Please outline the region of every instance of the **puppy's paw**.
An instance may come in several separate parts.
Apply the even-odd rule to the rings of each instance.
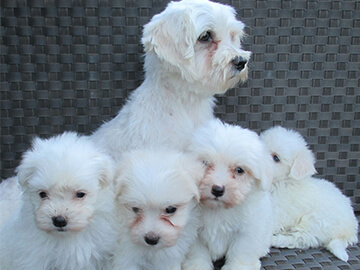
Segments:
[[[295,246],[293,242],[293,238],[291,235],[287,235],[277,234],[278,235],[273,235],[271,241],[272,246],[278,248],[294,248]]]

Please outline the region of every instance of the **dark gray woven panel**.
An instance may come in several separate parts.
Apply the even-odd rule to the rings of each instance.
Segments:
[[[136,88],[143,80],[141,34],[142,26],[155,14],[162,10],[168,1],[152,0],[74,0],[31,0],[2,0],[0,7],[1,24],[0,34],[1,140],[1,178],[11,177],[23,153],[28,147],[33,136],[46,137],[69,129],[88,134],[99,126],[102,121],[112,118],[124,103],[130,91]],[[217,116],[229,122],[260,131],[277,124],[296,129],[304,135],[317,156],[317,168],[320,176],[334,182],[353,200],[355,209],[360,212],[360,179],[359,175],[360,139],[360,1],[296,0],[245,1],[221,1],[235,7],[241,20],[246,23],[248,36],[244,41],[244,47],[253,52],[249,81],[240,87],[229,91],[218,99]],[[263,260],[264,269],[360,269],[360,245],[349,249],[351,258],[348,264],[339,261],[326,251],[318,250],[301,251],[272,249],[271,254]]]

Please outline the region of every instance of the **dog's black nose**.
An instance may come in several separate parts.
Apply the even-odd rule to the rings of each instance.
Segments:
[[[225,191],[225,187],[216,185],[213,185],[212,188],[211,192],[215,197],[219,197],[223,196],[223,195]]]
[[[247,59],[241,56],[239,56],[235,57],[232,61],[232,62],[236,69],[240,71],[244,69],[246,64],[248,63]]]
[[[67,223],[66,219],[62,216],[55,216],[57,217],[52,217],[52,219],[54,226],[61,228],[66,226],[67,224]]]
[[[154,245],[158,244],[160,237],[156,235],[153,233],[150,233],[146,234],[144,238],[146,243],[150,245]]]

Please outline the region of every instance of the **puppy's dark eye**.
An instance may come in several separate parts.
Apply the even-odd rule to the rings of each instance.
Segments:
[[[212,40],[212,35],[210,31],[207,31],[203,33],[199,36],[198,40],[201,42],[207,42]]]
[[[132,211],[136,214],[139,213],[140,209],[136,207],[132,207]]]
[[[86,194],[83,192],[77,192],[76,195],[77,198],[81,198],[85,197]]]
[[[238,167],[235,169],[235,173],[240,175],[244,173],[244,170],[240,167]]]
[[[205,160],[202,161],[202,162],[204,166],[209,166],[209,161]]]
[[[177,208],[172,206],[170,206],[166,208],[165,211],[167,214],[171,214],[176,212]]]
[[[40,198],[43,199],[47,198],[48,196],[46,192],[43,191],[39,193]]]
[[[280,161],[279,157],[277,155],[273,155],[273,160],[277,163],[281,162]]]

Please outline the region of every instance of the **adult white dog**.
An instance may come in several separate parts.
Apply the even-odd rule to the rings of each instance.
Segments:
[[[114,270],[181,270],[181,263],[197,235],[198,219],[199,212],[198,205],[199,197],[198,184],[204,173],[204,169],[201,163],[192,156],[168,150],[156,150],[152,151],[144,150],[136,150],[125,154],[118,167],[120,173],[117,179],[117,205],[119,221],[118,229],[120,233],[117,248],[114,255]]]
[[[225,270],[246,269],[253,270],[261,268],[260,258],[269,252],[272,229],[272,209],[269,189],[271,185],[272,175],[271,157],[255,132],[226,124],[218,120],[213,120],[196,131],[189,149],[203,161],[206,167],[205,177],[200,184],[200,191],[202,210],[199,238],[188,254],[183,266],[183,270],[212,270],[214,261],[225,257],[225,265],[221,268]]]
[[[267,145],[273,157],[275,169],[275,176],[272,188],[272,194],[274,203],[275,225],[274,234],[272,241],[272,246],[283,248],[299,248],[303,249],[324,246],[342,261],[348,261],[346,247],[357,242],[358,223],[354,215],[350,200],[332,183],[325,180],[311,177],[316,171],[314,166],[315,158],[312,152],[307,147],[307,143],[299,133],[277,126],[262,133],[261,138]]]
[[[241,48],[241,39],[244,35],[244,24],[236,19],[234,9],[228,6],[204,0],[185,0],[178,2],[171,2],[163,12],[155,16],[144,28],[142,40],[146,54],[145,61],[145,80],[141,86],[134,91],[125,105],[120,111],[116,118],[102,125],[92,136],[93,140],[106,149],[115,159],[119,159],[124,150],[142,148],[149,145],[182,149],[192,133],[194,128],[213,118],[214,94],[220,94],[233,87],[240,81],[246,80],[248,72],[248,62],[251,53]]]
[[[0,264],[2,270],[95,270],[108,269],[109,263],[109,256],[114,247],[116,237],[114,212],[113,169],[111,158],[99,151],[88,137],[80,137],[74,133],[66,133],[62,135],[45,140],[39,139],[34,140],[31,150],[25,153],[18,169],[18,178],[23,190],[22,198],[23,204],[18,214],[12,216],[2,229],[0,233]]]

